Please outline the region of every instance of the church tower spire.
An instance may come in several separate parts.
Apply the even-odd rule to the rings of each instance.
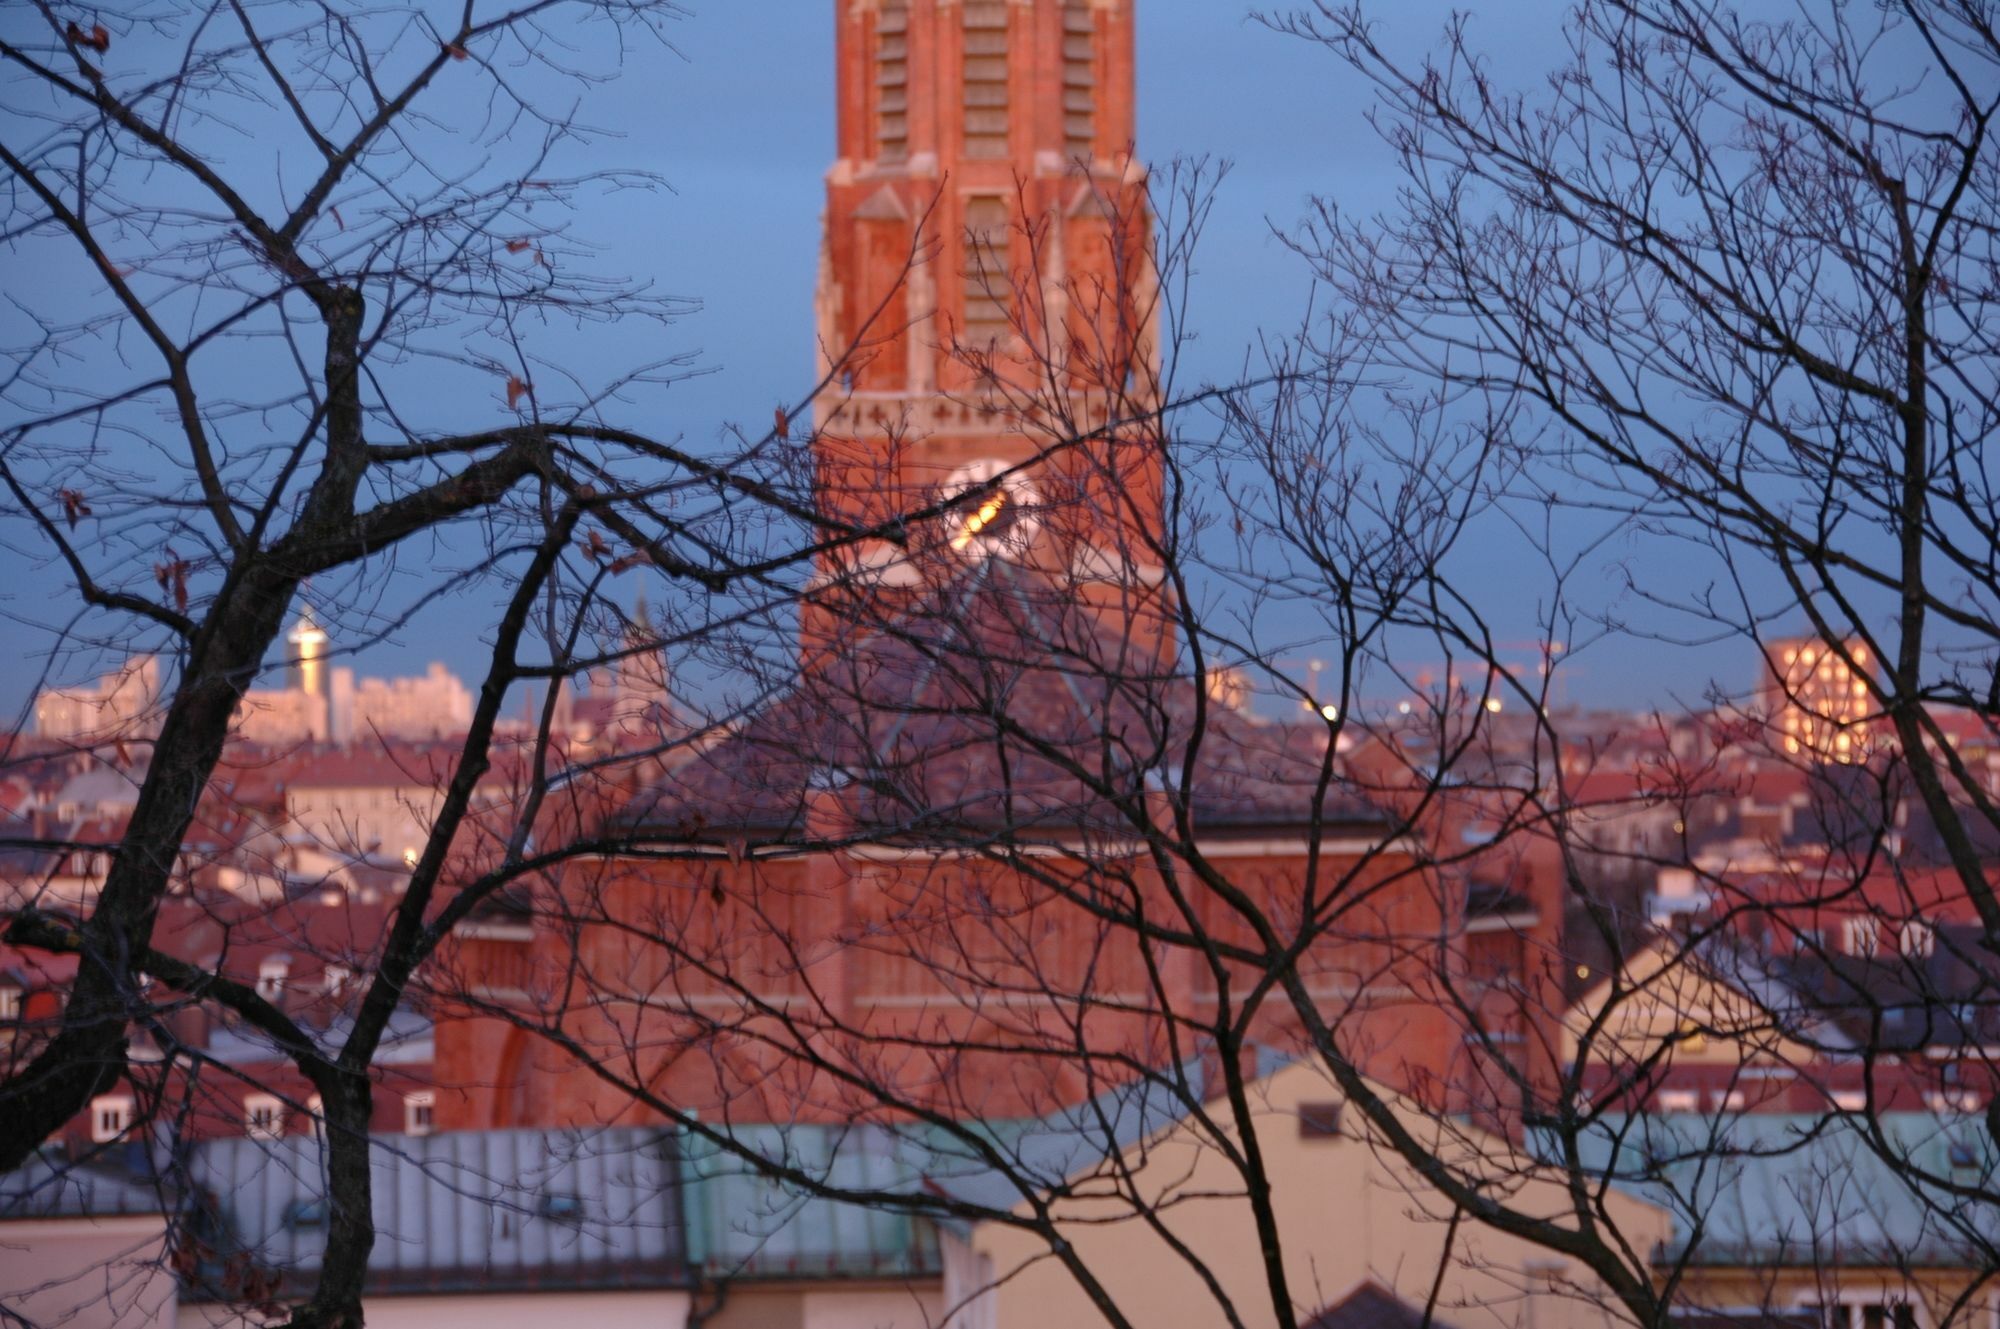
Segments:
[[[837,0],[837,157],[829,171],[817,316],[827,387],[814,405],[820,501],[835,519],[868,524],[975,484],[983,490],[936,543],[963,557],[1028,554],[1045,570],[1105,583],[1144,574],[1160,513],[1158,457],[1121,430],[996,481],[1057,442],[1145,416],[1154,379],[1152,238],[1143,171],[1134,160],[1133,0]],[[903,549],[884,544],[842,555],[889,585],[922,580]]]

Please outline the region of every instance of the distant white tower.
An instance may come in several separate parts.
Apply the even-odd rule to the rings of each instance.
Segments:
[[[302,604],[298,621],[286,639],[292,650],[289,678],[290,688],[305,695],[306,729],[315,741],[324,742],[330,737],[331,713],[326,660],[330,643],[330,636],[314,619],[309,605]]]
[[[623,654],[612,669],[612,727],[621,733],[657,733],[667,723],[671,708],[667,663],[641,589],[636,601],[633,616],[624,635]]]
[[[286,638],[293,651],[289,682],[291,686],[315,697],[324,697],[326,693],[326,670],[325,661],[330,641],[329,635],[315,621],[309,606],[302,606],[296,625]]]

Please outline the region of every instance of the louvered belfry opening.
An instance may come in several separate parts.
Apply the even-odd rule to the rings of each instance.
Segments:
[[[963,152],[967,158],[1004,158],[1008,151],[1009,110],[1008,67],[1010,5],[1003,0],[967,0],[963,7]]]
[[[1089,0],[1066,0],[1063,12],[1063,119],[1066,154],[1073,160],[1088,161],[1093,153],[1096,135],[1096,15]]]
[[[962,275],[964,286],[964,323],[961,340],[968,347],[988,350],[1011,332],[1012,296],[1009,257],[1012,210],[1007,195],[996,194],[973,194],[966,199],[965,251]]]
[[[885,0],[877,16],[874,62],[876,155],[882,161],[906,160],[908,148],[908,64],[909,8],[906,0]]]

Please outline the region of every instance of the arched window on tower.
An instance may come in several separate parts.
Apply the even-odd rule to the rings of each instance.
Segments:
[[[885,0],[876,17],[874,76],[876,151],[878,159],[884,161],[902,161],[907,157],[908,123],[908,41],[909,13],[906,0]]]
[[[1096,13],[1089,0],[1066,0],[1063,13],[1063,117],[1066,153],[1070,159],[1087,161],[1093,156],[1096,133]]]
[[[1008,75],[1009,5],[1005,0],[967,0],[962,9],[964,153],[968,158],[994,158],[1007,156],[1009,119]]]

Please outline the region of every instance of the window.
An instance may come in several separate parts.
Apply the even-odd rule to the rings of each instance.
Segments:
[[[1833,1091],[1831,1098],[1835,1107],[1842,1112],[1862,1112],[1867,1106],[1867,1093],[1861,1090]]]
[[[1740,1090],[1723,1091],[1717,1090],[1711,1096],[1712,1107],[1717,1111],[1741,1111],[1747,1106],[1746,1094]]]
[[[0,1021],[18,1021],[21,1017],[23,993],[21,989],[10,986],[0,986]]]
[[[1915,1304],[1908,1301],[1873,1300],[1869,1301],[1842,1301],[1826,1308],[1826,1329],[1920,1329],[1920,1322]]]
[[[325,1140],[326,1124],[324,1116],[323,1095],[314,1094],[307,1099],[306,1110],[309,1116],[309,1124],[311,1132],[315,1139]]]
[[[573,1224],[580,1223],[585,1215],[581,1198],[575,1194],[559,1192],[546,1192],[541,1195],[538,1206],[539,1213],[544,1218],[558,1223]]]
[[[104,1095],[93,1099],[91,1106],[92,1138],[95,1143],[106,1143],[119,1139],[131,1129],[135,1101],[128,1095]]]
[[[1843,940],[1846,953],[1857,956],[1875,956],[1880,948],[1880,935],[1876,920],[1871,916],[1858,916],[1846,919],[1843,924]]]
[[[1011,328],[1012,285],[1008,258],[1011,232],[1011,212],[1006,195],[969,195],[966,204],[965,250],[962,274],[964,286],[964,312],[963,343],[972,348],[988,348],[1006,336]]]
[[[1902,955],[1911,958],[1927,958],[1935,952],[1936,930],[1932,923],[1921,919],[1912,919],[1903,923],[1899,931],[1899,948]]]
[[[244,1098],[244,1123],[246,1134],[255,1139],[279,1139],[284,1135],[285,1115],[284,1104],[279,1098],[266,1094],[250,1094]]]
[[[405,1095],[403,1100],[404,1108],[405,1134],[412,1136],[426,1136],[434,1131],[435,1095],[433,1091],[419,1091]]]
[[[1666,1112],[1693,1112],[1698,1110],[1700,1100],[1698,1090],[1663,1090],[1658,1095],[1659,1110]]]
[[[258,995],[274,1003],[282,1000],[289,975],[289,960],[285,957],[270,957],[260,963],[256,988]]]
[[[1066,152],[1073,159],[1089,160],[1093,153],[1095,138],[1095,70],[1096,16],[1088,0],[1068,0],[1064,8],[1063,59],[1063,115]]]
[[[1008,144],[1008,30],[1010,5],[1003,0],[966,0],[962,13],[963,47],[963,130],[964,152],[967,157],[990,158],[1006,157]]]
[[[1336,1102],[1307,1102],[1300,1104],[1298,1111],[1299,1135],[1303,1138],[1334,1138],[1340,1134],[1341,1105]]]
[[[1982,1098],[1976,1091],[1954,1087],[1945,1091],[1926,1094],[1926,1108],[1933,1113],[1976,1113],[1984,1106]]]
[[[343,994],[353,979],[353,971],[350,967],[340,964],[327,964],[323,973],[323,990],[326,996],[338,997]]]
[[[907,157],[908,7],[902,0],[889,0],[877,14],[875,36],[875,117],[877,158],[884,161],[901,161]]]

